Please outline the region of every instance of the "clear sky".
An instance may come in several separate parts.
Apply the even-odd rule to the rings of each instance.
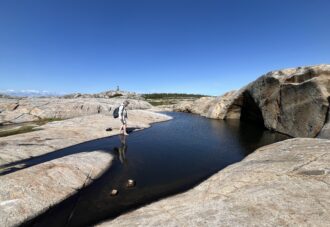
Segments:
[[[9,89],[20,90],[25,89],[46,90],[54,92],[82,92],[91,93],[114,89],[119,85],[121,89],[139,92],[179,92],[218,95],[232,89],[237,89],[270,70],[307,65],[330,63],[330,0],[138,0],[38,0],[0,0],[0,89]]]

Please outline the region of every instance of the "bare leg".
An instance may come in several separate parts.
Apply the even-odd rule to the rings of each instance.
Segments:
[[[127,125],[125,123],[123,126],[123,133],[124,135],[128,135],[127,131],[126,130]]]

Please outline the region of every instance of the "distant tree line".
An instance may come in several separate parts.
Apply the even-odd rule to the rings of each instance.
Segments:
[[[143,94],[142,96],[146,99],[159,99],[182,98],[199,98],[207,96],[205,95],[198,94],[194,94],[176,93],[151,93],[147,94]]]

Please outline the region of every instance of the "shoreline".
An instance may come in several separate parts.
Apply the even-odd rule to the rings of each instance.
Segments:
[[[42,126],[34,128],[39,130],[27,133],[18,134],[0,138],[0,167],[14,162],[35,157],[41,155],[67,147],[82,143],[86,141],[98,139],[119,134],[120,123],[118,119],[115,119],[111,116],[98,114],[96,115],[82,116],[80,117],[48,123]],[[132,128],[141,129],[150,127],[150,124],[170,120],[171,118],[164,114],[154,112],[145,110],[130,110],[130,117],[128,120],[128,126]],[[109,132],[105,129],[111,126],[113,130]]]
[[[296,225],[327,226],[330,222],[326,211],[330,209],[329,203],[323,200],[330,197],[329,190],[329,175],[327,169],[330,158],[330,140],[324,139],[294,138],[264,146],[256,150],[239,162],[230,165],[214,174],[194,187],[182,193],[176,194],[125,213],[114,219],[110,219],[99,223],[96,226],[188,226],[214,226],[218,225],[225,226],[258,226],[263,225],[267,226],[282,225]]]
[[[99,150],[95,150],[74,154],[67,155],[24,168],[24,161],[32,160],[41,156],[54,155],[58,150],[96,139],[118,135],[120,122],[111,116],[97,115],[86,116],[70,119],[58,122],[52,122],[40,127],[44,130],[10,136],[4,138],[0,138],[0,145],[4,148],[2,152],[1,157],[8,152],[14,151],[19,152],[30,151],[18,156],[8,154],[6,158],[1,160],[2,166],[7,165],[7,168],[14,168],[14,172],[0,176],[0,207],[1,225],[10,226],[22,224],[47,210],[50,207],[64,200],[95,180],[110,167],[114,158],[112,154]],[[130,113],[129,125],[140,130],[150,127],[154,123],[172,119],[166,115],[143,110],[131,110]],[[109,132],[105,131],[104,123],[111,125],[115,130]],[[87,120],[89,124],[79,127],[75,126],[75,130],[66,128],[78,124],[85,124]],[[13,162],[22,162],[17,166],[9,164]],[[25,149],[17,150],[23,146]],[[91,126],[95,132],[91,132]],[[38,148],[35,152],[32,148]],[[53,140],[53,144],[48,142]]]

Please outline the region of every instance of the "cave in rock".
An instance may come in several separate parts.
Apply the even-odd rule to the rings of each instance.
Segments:
[[[247,91],[245,91],[242,95],[242,99],[241,114],[240,119],[243,121],[251,121],[256,123],[263,127],[264,127],[264,122],[261,110],[260,109],[249,92]]]

